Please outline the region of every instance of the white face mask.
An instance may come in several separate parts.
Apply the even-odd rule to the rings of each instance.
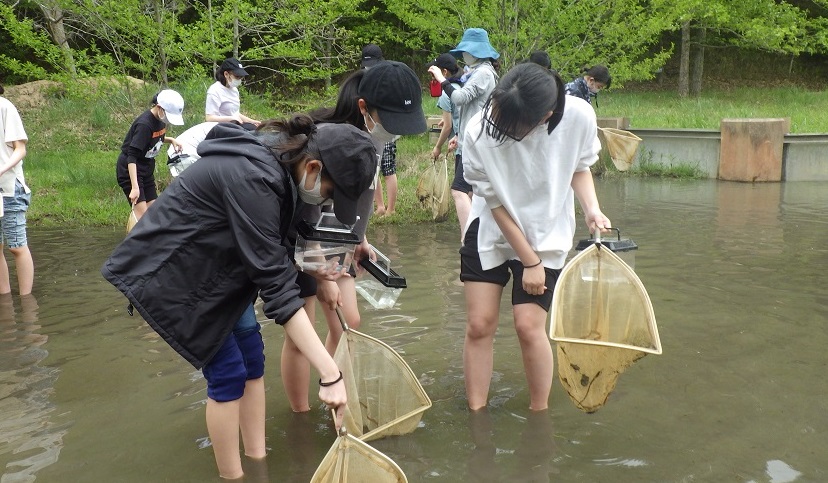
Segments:
[[[375,122],[369,112],[367,115],[374,127],[369,129],[367,119],[365,120],[366,128],[371,135],[373,140],[378,143],[383,144],[397,140],[401,136],[390,133],[386,131],[382,124]]]
[[[307,171],[306,169],[297,188],[300,199],[304,202],[311,205],[320,205],[325,203],[329,199],[321,195],[321,173],[317,173],[316,181],[312,189],[309,190],[305,189],[305,185],[307,176]]]
[[[234,87],[236,88],[242,85],[242,79],[235,78],[235,79],[230,80],[228,83],[229,87]]]
[[[462,52],[462,55],[464,63],[469,66],[473,66],[480,61],[479,60],[479,59],[473,56],[467,52]]]

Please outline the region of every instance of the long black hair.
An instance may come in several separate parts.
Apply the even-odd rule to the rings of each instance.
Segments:
[[[365,120],[359,109],[358,102],[360,98],[358,94],[358,89],[366,71],[365,69],[361,69],[354,72],[346,78],[340,86],[335,107],[323,107],[310,112],[309,115],[316,123],[322,123],[351,124],[362,130],[366,130]]]
[[[296,114],[287,119],[273,119],[265,121],[257,128],[256,133],[262,142],[274,155],[281,164],[291,166],[310,158],[308,151],[309,144],[316,131],[316,126],[313,119],[305,114]]]
[[[552,111],[552,115],[547,122],[547,132],[551,133],[562,118],[565,105],[565,92],[563,82],[557,73],[534,63],[523,63],[515,66],[501,78],[483,108],[483,123],[481,134],[484,130],[488,136],[501,143],[509,139],[520,141]]]

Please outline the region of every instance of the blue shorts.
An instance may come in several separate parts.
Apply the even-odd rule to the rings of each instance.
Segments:
[[[501,265],[488,270],[483,270],[479,256],[477,243],[479,224],[479,217],[469,225],[464,238],[464,243],[460,250],[461,258],[461,266],[460,279],[464,282],[480,282],[496,284],[504,288],[510,278],[510,271],[514,278],[512,289],[512,305],[535,303],[548,312],[551,306],[555,284],[562,270],[556,269],[544,268],[545,274],[545,284],[547,288],[542,295],[532,295],[525,291],[522,286],[523,264],[518,260],[509,260]]]
[[[219,402],[226,402],[236,400],[243,396],[246,381],[263,377],[264,371],[264,346],[260,331],[261,327],[256,318],[253,304],[250,304],[234,327],[233,332],[225,340],[222,346],[206,366],[202,367],[202,372],[207,382],[207,393],[209,398]]]
[[[26,213],[31,201],[31,193],[26,193],[22,185],[18,180],[15,184],[14,196],[10,197],[3,197],[3,209],[4,213],[0,222],[0,228],[2,231],[2,244],[6,245],[10,248],[19,248],[27,245],[26,224]]]

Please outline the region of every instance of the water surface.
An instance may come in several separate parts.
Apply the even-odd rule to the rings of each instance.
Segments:
[[[528,396],[507,297],[504,301],[495,352],[495,372],[489,410],[474,415],[466,410],[462,374],[462,350],[465,316],[455,224],[375,228],[369,240],[391,258],[409,283],[393,309],[380,311],[363,304],[363,330],[399,350],[423,383],[434,404],[413,434],[372,443],[398,463],[412,482],[594,481],[623,482],[657,481],[816,482],[828,480],[828,402],[824,399],[828,338],[828,277],[828,183],[743,184],[712,181],[619,180],[597,182],[604,213],[639,245],[635,268],[652,299],[665,354],[643,357],[622,375],[606,406],[591,415],[577,410],[556,379],[547,413],[529,413]],[[30,243],[37,265],[34,297],[0,296],[0,482],[120,481],[218,481],[204,421],[205,385],[201,375],[163,343],[140,318],[125,315],[126,300],[98,274],[102,261],[123,236],[121,230],[30,229]],[[269,456],[264,466],[248,466],[248,481],[307,481],[335,439],[321,404],[305,415],[292,415],[284,399],[277,365],[284,331],[271,323],[264,326],[267,362]],[[579,214],[580,238],[587,237]]]

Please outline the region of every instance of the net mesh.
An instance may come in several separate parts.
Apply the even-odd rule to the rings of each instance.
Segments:
[[[557,342],[558,369],[559,379],[576,406],[587,412],[593,412],[603,406],[616,385],[618,377],[633,363],[647,354],[661,354],[662,348],[650,299],[640,280],[629,266],[610,250],[599,245],[592,245],[574,257],[563,269],[557,281],[550,314],[550,337]]]
[[[382,453],[349,434],[340,436],[328,452],[312,477],[311,483],[356,483],[360,482],[383,483],[402,483],[407,482],[406,476],[395,462]]]
[[[416,429],[425,410],[431,407],[431,401],[411,369],[397,352],[379,340],[354,330],[346,330],[337,347],[334,358],[344,376],[348,398],[348,403],[345,415],[344,425],[348,432],[364,441],[369,441],[389,436],[408,434]]]
[[[616,168],[621,171],[626,171],[632,166],[641,138],[628,131],[612,128],[600,128],[601,137],[604,143],[604,147],[608,152]]]

